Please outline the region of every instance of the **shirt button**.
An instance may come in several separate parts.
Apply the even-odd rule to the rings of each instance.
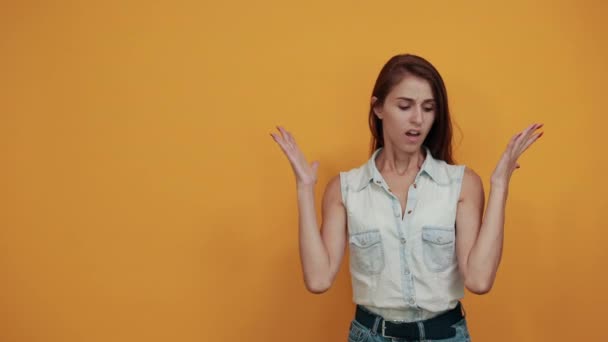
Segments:
[[[405,270],[404,273],[405,275],[409,275],[410,273],[410,271],[409,270]]]
[[[416,301],[412,298],[409,299],[409,304],[412,304],[412,306],[415,302]]]
[[[406,243],[406,239],[405,238],[401,238],[400,240],[402,244],[405,244]]]
[[[408,214],[411,214],[412,212],[412,210],[410,210],[409,209]]]
[[[413,185],[414,188],[417,188],[417,184],[415,182]]]

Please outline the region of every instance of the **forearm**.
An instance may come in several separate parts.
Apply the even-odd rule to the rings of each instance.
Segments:
[[[492,287],[501,258],[502,254],[504,233],[505,210],[508,191],[508,187],[500,185],[492,185],[490,191],[487,207],[483,219],[478,237],[469,254],[467,265],[467,281],[471,286],[471,288],[477,288],[481,292],[487,292]]]
[[[323,292],[327,288],[329,280],[329,257],[321,236],[317,223],[315,207],[314,185],[310,185],[302,186],[298,185],[297,189],[299,218],[299,248],[303,274],[305,283],[308,290],[312,292]]]

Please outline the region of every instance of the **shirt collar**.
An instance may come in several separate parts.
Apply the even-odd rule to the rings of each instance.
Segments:
[[[442,185],[449,184],[449,178],[444,167],[440,160],[434,158],[431,153],[429,148],[424,145],[423,146],[426,151],[426,157],[416,178],[416,182],[422,174],[426,173],[435,182]],[[356,190],[359,191],[366,187],[369,183],[374,182],[381,184],[384,180],[377,168],[375,162],[376,157],[383,147],[380,147],[375,150],[369,160],[364,166],[363,172],[362,172],[359,184]]]

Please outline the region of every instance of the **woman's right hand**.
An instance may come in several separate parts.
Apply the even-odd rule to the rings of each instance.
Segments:
[[[298,186],[315,185],[317,181],[317,173],[319,162],[315,161],[309,165],[304,155],[297,145],[293,136],[286,130],[282,127],[278,126],[277,127],[281,134],[273,133],[269,133],[281,148],[283,152],[287,157],[294,171],[296,178],[296,182]]]

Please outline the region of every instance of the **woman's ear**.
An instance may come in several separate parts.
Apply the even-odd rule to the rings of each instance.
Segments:
[[[373,96],[372,95],[371,102],[371,107],[375,115],[381,120],[382,120],[381,111],[381,107],[379,111],[379,106],[380,108],[379,104],[377,103],[378,99],[377,97]]]

